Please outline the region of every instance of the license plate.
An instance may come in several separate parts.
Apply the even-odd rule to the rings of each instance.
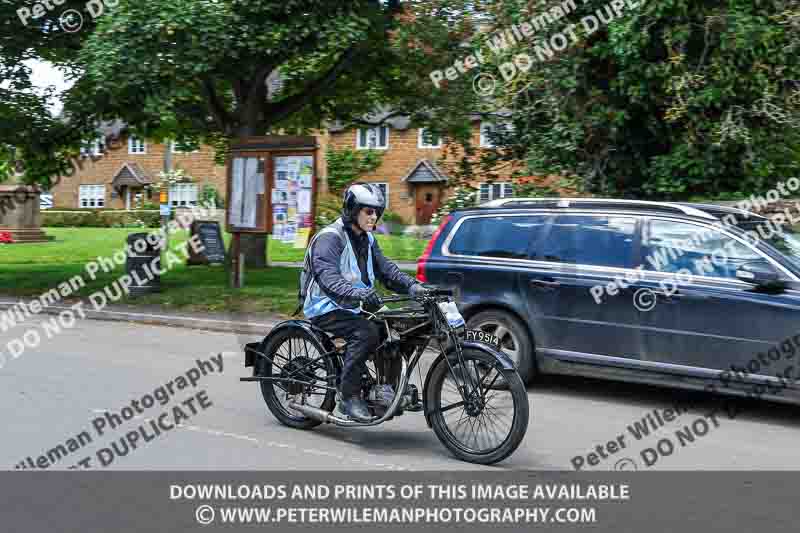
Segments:
[[[489,333],[483,331],[477,330],[466,330],[465,335],[465,340],[470,341],[482,343],[486,344],[498,349],[500,348],[500,341],[498,337]]]

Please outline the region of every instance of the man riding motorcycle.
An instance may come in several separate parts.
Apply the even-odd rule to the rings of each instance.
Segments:
[[[427,291],[414,278],[400,271],[398,267],[383,255],[376,239],[372,234],[385,208],[384,198],[379,188],[372,184],[359,183],[351,186],[345,191],[341,218],[319,232],[309,248],[311,277],[303,304],[303,314],[316,326],[346,340],[347,344],[338,390],[341,396],[341,409],[344,414],[358,421],[370,421],[372,417],[360,393],[362,373],[366,370],[366,362],[380,344],[382,332],[376,323],[368,321],[361,313],[361,307],[374,312],[382,305],[376,290],[376,280],[392,291],[417,296]],[[384,405],[388,405],[395,393],[389,385],[384,385],[381,392]]]

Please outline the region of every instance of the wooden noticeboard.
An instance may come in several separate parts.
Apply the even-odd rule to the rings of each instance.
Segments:
[[[317,195],[317,145],[315,137],[277,136],[249,138],[231,147],[228,163],[226,230],[234,235],[234,263],[238,264],[238,252],[239,234],[268,234],[284,242],[292,242],[297,248],[305,248],[315,230],[314,219]]]

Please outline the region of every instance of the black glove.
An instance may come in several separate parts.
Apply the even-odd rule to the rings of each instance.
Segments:
[[[360,298],[363,304],[363,307],[368,310],[377,310],[381,308],[383,304],[381,300],[376,291],[372,290],[367,292]]]
[[[427,296],[431,294],[431,290],[425,287],[422,284],[418,283],[410,287],[409,291],[409,295],[413,298],[418,298]]]

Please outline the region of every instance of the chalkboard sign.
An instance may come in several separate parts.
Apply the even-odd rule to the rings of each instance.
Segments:
[[[218,222],[212,221],[197,221],[192,222],[190,231],[192,236],[197,235],[204,248],[200,254],[195,254],[188,242],[189,251],[189,258],[186,263],[190,265],[205,264],[223,264],[225,261],[225,248],[220,226]]]

